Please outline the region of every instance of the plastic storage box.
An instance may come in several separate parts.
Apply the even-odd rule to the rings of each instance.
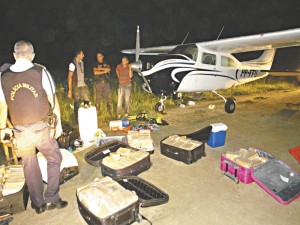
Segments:
[[[226,132],[228,128],[225,124],[221,123],[217,123],[215,124],[211,124],[212,128],[212,131],[209,139],[207,144],[211,147],[214,148],[221,146],[223,146],[225,143],[226,136]]]

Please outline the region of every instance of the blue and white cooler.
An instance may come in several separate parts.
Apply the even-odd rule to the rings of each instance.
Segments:
[[[209,139],[207,144],[211,147],[214,148],[222,146],[225,144],[226,134],[226,132],[228,128],[224,123],[218,123],[214,124],[211,124],[212,128],[212,131]]]

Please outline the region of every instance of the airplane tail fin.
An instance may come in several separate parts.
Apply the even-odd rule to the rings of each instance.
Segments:
[[[243,64],[251,66],[255,66],[260,67],[265,70],[269,70],[271,68],[274,58],[276,51],[276,49],[267,49],[269,50],[265,50],[262,55],[258,58],[257,59],[243,62],[241,63]]]

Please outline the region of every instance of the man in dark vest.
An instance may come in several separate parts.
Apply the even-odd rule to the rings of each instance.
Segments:
[[[0,79],[0,130],[1,132],[0,141],[3,141],[5,133],[11,133],[10,129],[6,127],[6,122],[8,110],[13,127],[13,130],[17,145],[17,152],[19,157],[22,157],[22,162],[24,166],[24,174],[31,200],[31,206],[38,214],[48,210],[58,208],[58,209],[66,207],[68,203],[60,198],[59,191],[59,185],[60,169],[62,158],[56,139],[62,132],[60,116],[60,109],[55,92],[55,87],[51,76],[44,66],[38,65],[32,63],[35,55],[33,47],[31,43],[27,41],[18,41],[15,45],[13,54],[16,61],[13,65],[1,74]],[[48,177],[47,188],[44,193],[44,185],[36,154],[36,148],[43,154],[47,161],[47,169]],[[54,120],[56,119],[56,123],[49,123],[49,119]]]
[[[83,99],[85,105],[89,105],[89,92],[84,80],[85,76],[84,71],[84,64],[83,62],[84,54],[82,50],[80,50],[75,53],[75,57],[73,61],[69,64],[68,81],[68,93],[67,97],[69,98],[73,98],[74,102],[74,109],[75,119],[78,124],[78,111],[80,104],[80,100]]]

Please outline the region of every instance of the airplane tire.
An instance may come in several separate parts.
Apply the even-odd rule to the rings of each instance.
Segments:
[[[163,112],[165,108],[164,105],[160,102],[158,102],[155,106],[155,111],[160,113],[164,113]]]
[[[236,105],[234,100],[232,98],[228,98],[225,104],[225,111],[228,113],[233,113],[235,110],[235,105]]]

